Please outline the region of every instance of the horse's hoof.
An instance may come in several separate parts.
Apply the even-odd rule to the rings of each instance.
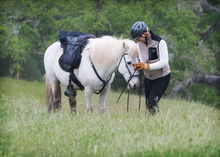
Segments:
[[[71,115],[72,114],[76,115],[76,109],[72,109],[74,110],[71,109]]]
[[[90,108],[86,108],[87,113],[92,112],[93,112],[93,107],[88,107]]]
[[[104,114],[105,112],[105,108],[100,108],[99,110],[101,114]]]

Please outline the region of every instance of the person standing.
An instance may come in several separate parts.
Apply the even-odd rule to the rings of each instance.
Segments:
[[[168,61],[168,51],[167,44],[163,37],[160,36],[153,33],[143,21],[138,21],[132,25],[130,32],[132,39],[138,41],[139,55],[140,62],[133,64],[134,69],[137,70],[144,70],[145,77],[144,80],[145,93],[146,103],[146,107],[150,114],[154,115],[158,109],[159,112],[159,110],[158,103],[161,98],[166,90],[169,84],[170,80],[170,67]]]

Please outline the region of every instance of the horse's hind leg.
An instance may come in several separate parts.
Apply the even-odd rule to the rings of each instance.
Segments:
[[[50,83],[48,78],[47,75],[44,76],[46,88],[46,102],[49,114],[51,112],[52,108],[52,99],[53,101],[52,88],[51,83]]]
[[[70,96],[69,99],[70,109],[71,107],[71,113],[75,112],[73,113],[76,114],[76,103],[77,105],[76,97],[74,96]]]
[[[50,82],[52,82],[52,89],[53,99],[52,104],[53,104],[52,106],[55,112],[56,109],[60,109],[61,107],[61,88],[59,80],[56,79]]]

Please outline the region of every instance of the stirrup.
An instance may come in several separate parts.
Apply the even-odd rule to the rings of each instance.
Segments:
[[[76,96],[76,93],[74,89],[72,84],[69,84],[67,87],[67,88],[64,93],[65,95],[65,96],[69,97],[72,96]]]

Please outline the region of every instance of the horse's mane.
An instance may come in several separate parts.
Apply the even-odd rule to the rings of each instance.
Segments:
[[[127,39],[123,39],[123,43],[124,41],[126,43],[125,47],[128,49],[127,52],[127,53],[133,57],[137,57],[139,55],[138,52],[138,46],[134,41]]]
[[[126,50],[129,54],[129,55],[133,56],[133,57],[138,55],[137,44],[136,44],[132,41],[128,39],[124,39],[108,36],[104,36],[100,38],[90,39],[89,42],[88,46],[89,50],[89,53],[91,57],[94,61],[95,62],[103,65],[116,63],[122,55]],[[123,43],[124,41],[125,45],[123,47]]]

